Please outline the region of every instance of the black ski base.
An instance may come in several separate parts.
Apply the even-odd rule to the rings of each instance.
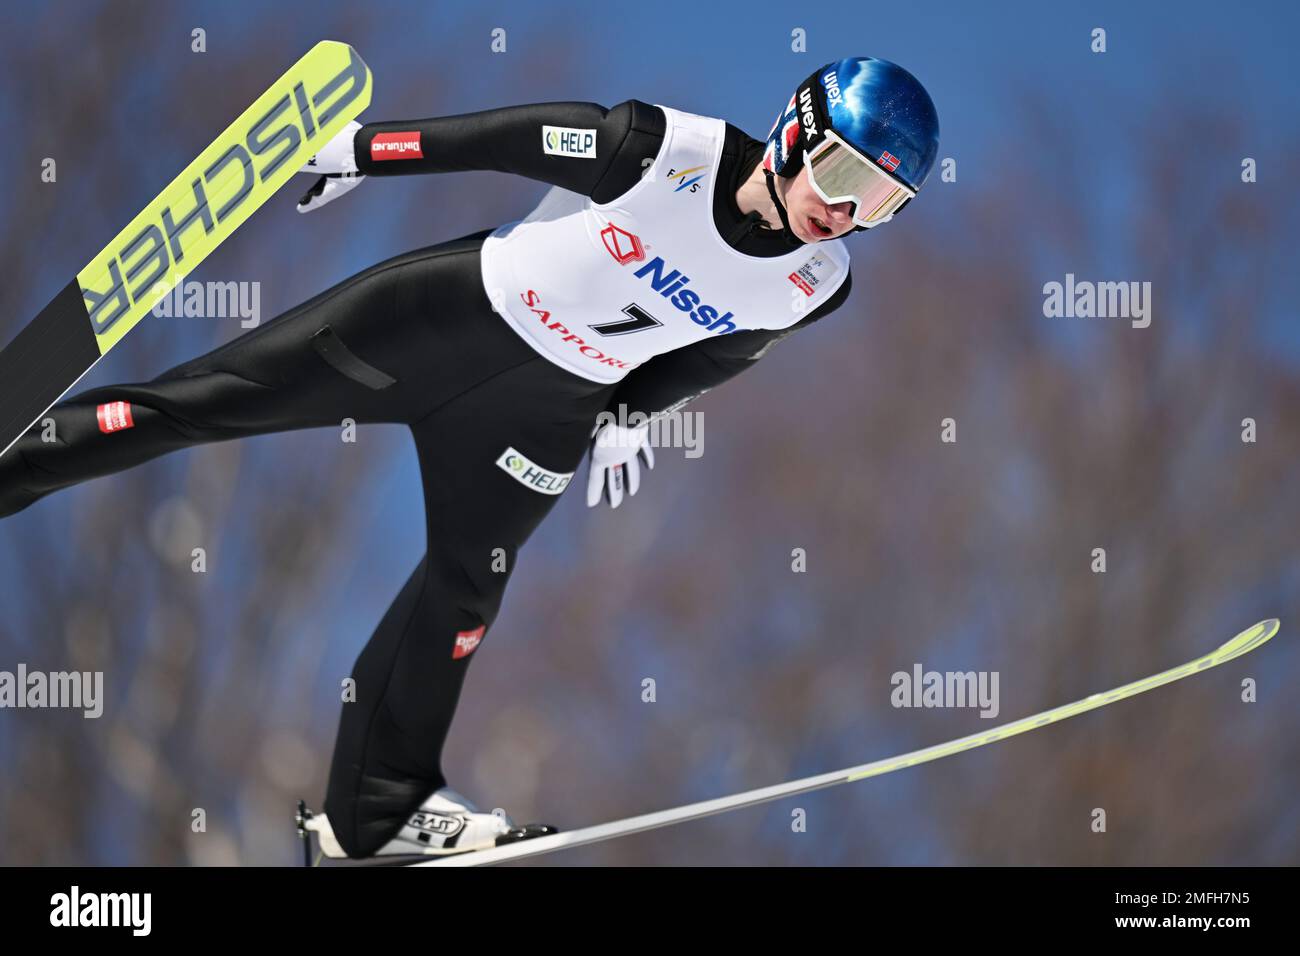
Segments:
[[[0,353],[0,455],[21,437],[101,356],[78,283],[75,277]]]

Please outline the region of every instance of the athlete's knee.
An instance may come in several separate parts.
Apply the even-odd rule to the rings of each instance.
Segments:
[[[495,615],[514,568],[515,548],[495,544],[489,539],[472,545],[449,548],[438,543],[432,543],[426,557],[425,569],[431,589],[451,596],[462,606],[472,608],[481,615]],[[439,531],[431,528],[431,537],[437,538]]]

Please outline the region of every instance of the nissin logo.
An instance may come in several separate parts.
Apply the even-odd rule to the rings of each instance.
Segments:
[[[610,255],[622,266],[634,261],[643,261],[645,257],[645,247],[640,237],[609,222],[601,232],[602,241]]]
[[[686,287],[691,279],[676,269],[670,270],[662,257],[656,256],[633,274],[638,278],[648,278],[653,289],[681,311],[689,314],[692,321],[720,335],[742,330],[732,321],[733,313],[729,311],[719,315],[719,309],[711,305],[701,304],[702,298],[700,294]]]

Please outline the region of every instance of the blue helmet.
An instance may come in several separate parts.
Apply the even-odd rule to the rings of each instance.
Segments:
[[[936,109],[924,87],[908,71],[889,61],[871,58],[848,58],[824,65],[803,82],[778,118],[768,138],[763,161],[764,168],[786,178],[795,177],[804,164],[804,156],[824,139],[826,128],[832,130],[914,192],[924,184],[938,154],[939,127]]]

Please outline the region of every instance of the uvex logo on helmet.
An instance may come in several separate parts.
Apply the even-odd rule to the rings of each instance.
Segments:
[[[833,68],[823,75],[822,81],[827,99],[828,108],[833,108],[837,107],[841,104],[842,96],[839,85],[836,71]]]
[[[810,144],[819,135],[817,119],[814,112],[813,90],[810,84],[801,88],[798,95],[801,123],[805,138]]]

